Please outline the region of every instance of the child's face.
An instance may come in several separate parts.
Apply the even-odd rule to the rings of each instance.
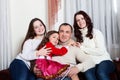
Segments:
[[[42,35],[43,35],[45,31],[45,27],[44,26],[41,22],[37,20],[37,22],[36,20],[33,24],[34,28],[34,30],[37,36]]]
[[[58,33],[52,33],[54,34],[50,35],[49,40],[53,45],[57,45],[58,43],[59,37]]]

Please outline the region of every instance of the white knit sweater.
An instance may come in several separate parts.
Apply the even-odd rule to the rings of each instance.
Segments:
[[[30,68],[30,60],[33,60],[38,58],[35,53],[36,53],[36,49],[39,44],[40,44],[41,40],[39,39],[29,39],[27,40],[26,40],[23,46],[23,48],[22,52],[17,55],[16,59],[18,59],[24,61],[28,68]]]
[[[61,56],[56,56],[52,57],[52,59],[61,63],[66,64],[70,64],[72,66],[76,66],[79,70],[79,72],[84,72],[91,68],[92,68],[96,65],[95,64],[89,55],[86,54],[77,47],[69,46],[63,46],[65,47],[69,50],[68,51],[65,55]],[[76,64],[76,63],[76,59],[82,63]]]
[[[90,55],[93,60],[96,64],[98,64],[103,61],[106,60],[111,60],[109,53],[107,52],[105,44],[103,35],[99,30],[95,29],[93,29],[93,37],[94,38],[90,39],[87,37],[86,36],[88,30],[87,27],[79,30],[82,32],[83,39],[83,43],[81,43],[80,48],[80,49],[86,53],[86,54]]]

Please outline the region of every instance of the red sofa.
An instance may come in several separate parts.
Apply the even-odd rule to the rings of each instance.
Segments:
[[[1,70],[0,73],[0,80],[12,80],[10,76],[9,70],[7,69],[3,70]]]

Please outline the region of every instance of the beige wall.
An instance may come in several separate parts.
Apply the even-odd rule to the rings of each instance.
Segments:
[[[10,0],[10,17],[11,21],[10,19],[11,22],[10,22],[12,34],[12,53],[13,57],[17,55],[20,50],[21,44],[26,34],[30,20],[35,17],[40,18],[47,26],[47,0]]]

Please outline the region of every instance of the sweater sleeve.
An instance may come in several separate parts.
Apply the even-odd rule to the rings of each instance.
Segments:
[[[52,52],[50,53],[53,53],[49,55],[54,55],[61,56],[67,53],[67,49],[64,47],[60,48],[56,48],[52,43],[49,42],[47,43],[46,44],[47,49],[48,47],[51,48]]]
[[[35,55],[36,52],[37,51],[33,49],[34,46],[32,44],[32,40],[28,40],[24,43],[22,52],[20,56],[24,59],[27,60],[32,60],[37,58],[36,53]]]
[[[76,59],[81,63],[79,63],[75,66],[78,68],[79,72],[84,72],[91,68],[92,68],[96,65],[95,64],[89,55],[85,54],[83,51],[78,48],[76,48],[75,51],[75,53],[74,53],[76,57]]]
[[[82,50],[87,54],[93,55],[97,56],[98,54],[98,56],[101,55],[105,54],[106,53],[106,49],[103,35],[99,30],[96,30],[94,33],[93,39],[95,44],[95,47],[90,47],[82,45],[80,48],[82,49],[80,50]],[[87,45],[89,45],[88,43]]]

